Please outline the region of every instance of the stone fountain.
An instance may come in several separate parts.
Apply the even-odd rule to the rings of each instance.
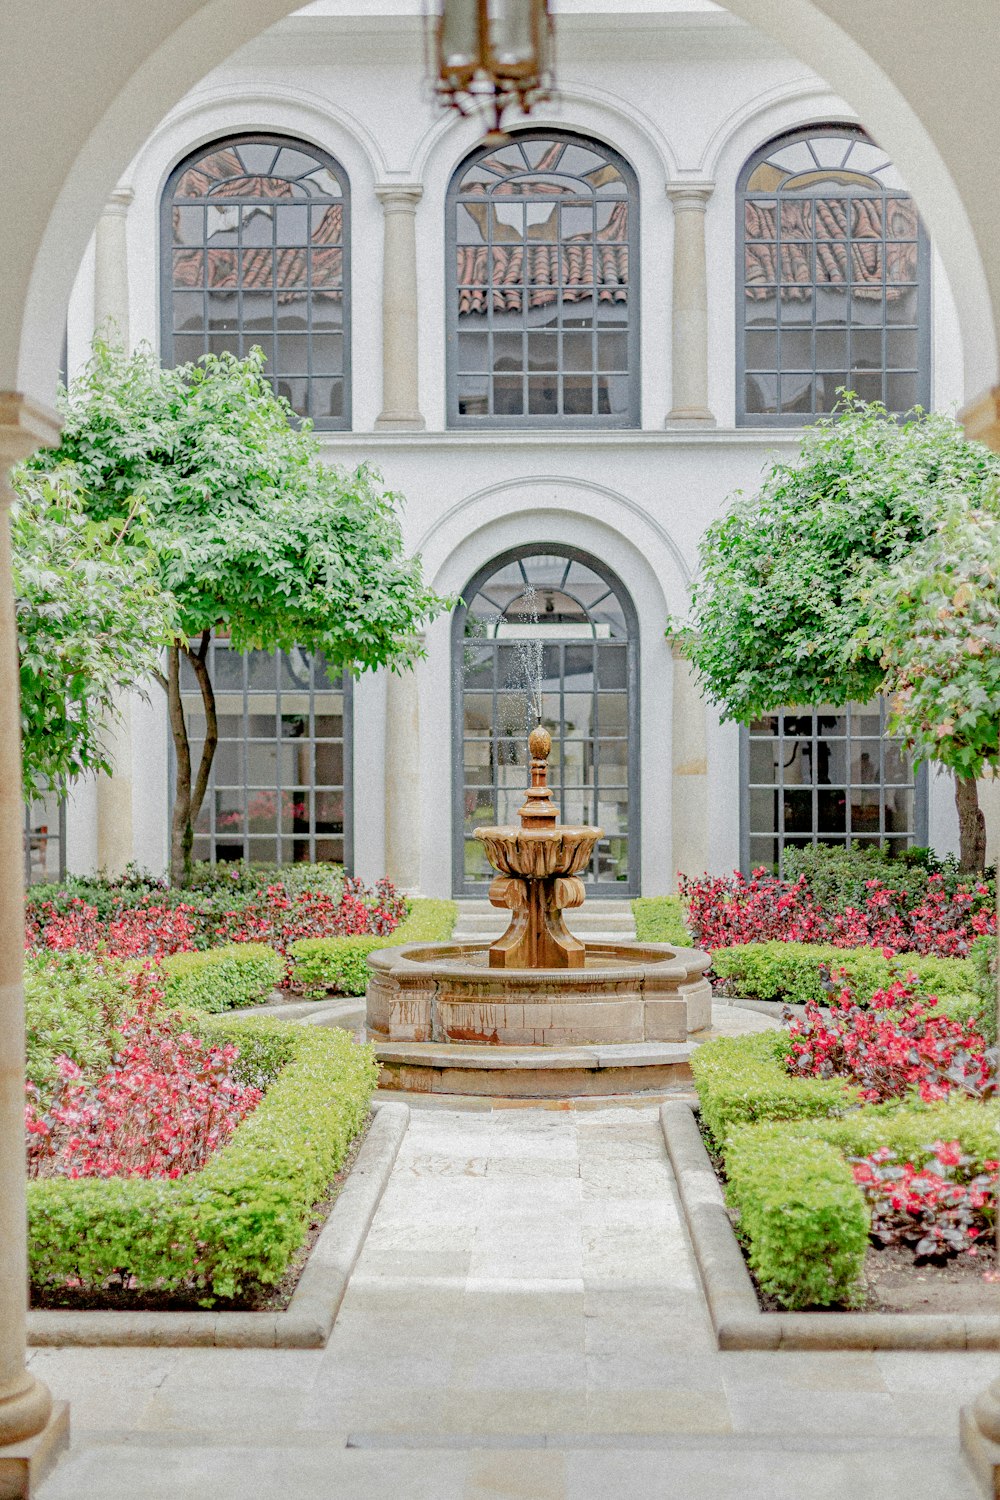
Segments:
[[[381,1087],[423,1093],[491,1095],[526,1098],[657,1093],[690,1083],[688,1036],[711,1024],[711,989],[704,975],[711,959],[699,950],[636,942],[583,942],[567,928],[563,913],[585,902],[584,872],[603,830],[595,826],[561,826],[546,780],[551,737],[540,725],[529,735],[530,781],[517,826],[483,827],[476,832],[497,875],[489,888],[490,903],[511,913],[508,929],[493,943],[410,944],[372,952],[366,1001],[367,1031],[382,1064]]]

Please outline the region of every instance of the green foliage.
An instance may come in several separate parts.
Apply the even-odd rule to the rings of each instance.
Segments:
[[[446,942],[450,937],[458,914],[454,901],[417,899],[411,902],[409,913],[392,934],[383,937],[359,936],[299,940],[290,946],[289,954],[293,961],[292,985],[311,998],[321,998],[332,991],[358,996],[365,994],[369,976],[367,957],[372,951],[414,942]]]
[[[749,1263],[763,1291],[774,1296],[788,1309],[848,1304],[855,1299],[868,1241],[870,1215],[846,1161],[832,1145],[793,1133],[789,1127],[759,1127],[738,1131],[726,1146],[727,1200],[739,1212],[739,1233],[747,1241]]]
[[[913,975],[920,998],[938,995],[941,1010],[951,1015],[955,1004],[971,1013],[970,998],[976,981],[971,960],[942,958],[932,955],[904,954],[887,960],[880,949],[868,948],[847,949],[795,942],[771,941],[715,950],[712,961],[713,971],[733,993],[749,998],[793,1004],[826,1003],[842,989],[839,971],[846,970],[846,980],[857,1002],[865,1005],[876,990],[886,988],[896,979]]]
[[[78,952],[64,952],[25,957],[26,1075],[29,1082],[39,1089],[43,1102],[57,1081],[56,1057],[64,1054],[80,1067],[87,1076],[96,1080],[110,1065],[118,1037],[115,1029],[131,1007],[133,997],[126,964]]]
[[[854,1110],[832,1118],[756,1125],[737,1130],[726,1143],[727,1198],[739,1214],[738,1231],[747,1242],[750,1263],[762,1287],[788,1308],[849,1304],[857,1300],[868,1232],[868,1211],[861,1193],[854,1185],[848,1159],[868,1155],[885,1145],[901,1160],[923,1165],[932,1158],[935,1140],[958,1140],[982,1171],[984,1161],[996,1158],[999,1107],[965,1098],[933,1104],[906,1102]]]
[[[979,937],[973,945],[970,959],[974,972],[974,991],[976,998],[975,1019],[978,1027],[990,1045],[997,1044],[998,971],[998,941],[996,935]]]
[[[733,1038],[720,1038],[697,1047],[691,1059],[691,1067],[698,1096],[702,1121],[710,1137],[721,1148],[725,1148],[734,1129],[762,1120],[788,1120],[830,1115],[857,1105],[860,1097],[855,1089],[837,1080],[797,1079],[787,1074],[783,1061],[791,1046],[786,1035],[777,1030]]]
[[[967,441],[955,421],[944,415],[923,415],[902,424],[887,419],[884,408],[847,396],[837,412],[804,431],[798,458],[773,464],[756,496],[737,495],[728,513],[708,527],[700,544],[700,567],[688,623],[676,632],[707,694],[726,718],[745,722],[780,705],[869,700],[883,683],[882,643],[874,638],[881,607],[874,603],[869,587],[930,534],[947,497],[960,493],[973,499],[991,495],[1000,472],[1000,460],[978,443]]]
[[[255,895],[273,886],[280,886],[290,897],[305,891],[324,893],[337,903],[343,894],[344,870],[343,865],[321,862],[314,863],[298,862],[293,864],[228,862],[216,863],[200,860],[192,865],[184,900],[196,900],[199,893],[213,893],[228,897],[234,895]]]
[[[863,909],[868,894],[866,883],[876,879],[892,889],[906,894],[909,905],[917,904],[926,892],[930,875],[940,875],[945,893],[950,896],[961,886],[968,888],[969,877],[954,856],[939,857],[929,848],[916,847],[902,850],[891,855],[876,845],[855,842],[848,847],[823,844],[785,847],[784,856],[784,876],[791,883],[804,876],[814,899],[827,915],[845,912],[848,907]]]
[[[288,1057],[260,1104],[202,1171],[177,1180],[107,1179],[40,1179],[28,1185],[29,1268],[34,1286],[57,1288],[72,1278],[85,1290],[99,1291],[109,1277],[122,1272],[135,1277],[139,1288],[188,1296],[204,1305],[278,1282],[306,1235],[312,1206],[321,1199],[365,1121],[378,1070],[373,1053],[336,1028],[301,1027],[249,1017],[205,1022],[204,1034],[214,1040],[229,1039],[266,1060]]]
[[[383,490],[373,470],[363,466],[352,474],[324,463],[308,423],[296,424],[290,408],[263,377],[264,355],[256,348],[240,361],[230,354],[205,356],[199,363],[164,369],[146,344],[130,356],[96,339],[89,364],[60,402],[63,428],[59,447],[36,454],[31,465],[47,472],[67,462],[75,465],[93,518],[121,524],[141,505],[134,521],[157,559],[160,586],[177,601],[180,629],[188,637],[225,627],[234,650],[304,647],[323,652],[330,667],[406,666],[421,653],[417,629],[445,605],[422,581],[419,559],[405,557],[396,511],[400,497]]]
[[[676,946],[693,947],[693,940],[685,925],[683,906],[678,896],[635,898],[631,904],[636,926],[636,939],[641,942],[667,943]]]
[[[156,576],[155,558],[148,548],[128,537],[128,519],[94,519],[87,511],[77,470],[65,464],[46,475],[22,465],[13,475],[17,497],[11,516],[15,605],[17,619],[24,785],[27,796],[85,773],[108,768],[104,736],[122,690],[142,691],[158,669],[161,648],[174,638],[173,600],[163,594]]]
[[[886,578],[874,581],[866,596],[869,619],[856,630],[861,649],[880,655],[892,708],[891,728],[915,747],[919,757],[945,764],[960,778],[980,777],[986,768],[1000,764],[1000,519],[995,489],[986,497],[952,496],[933,531],[897,560]]]
[[[200,952],[179,953],[163,959],[162,966],[165,977],[165,997],[170,1004],[216,1013],[257,1004],[267,999],[284,974],[284,964],[279,955],[266,945],[257,943],[234,943]]]

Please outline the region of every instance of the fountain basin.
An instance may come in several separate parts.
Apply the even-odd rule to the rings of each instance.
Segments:
[[[509,826],[481,827],[476,829],[476,837],[483,842],[489,863],[503,875],[531,880],[574,876],[584,870],[590,861],[594,846],[602,834],[602,829],[591,826],[574,827],[561,825],[553,829],[538,829]]]
[[[663,944],[587,943],[583,967],[572,969],[490,969],[488,942],[457,944],[411,944],[375,951],[368,959],[371,974],[366,1001],[368,1035],[374,1040],[546,1047],[654,1041],[685,1041],[689,1033],[710,1024],[711,989],[703,974],[711,961],[706,953]]]

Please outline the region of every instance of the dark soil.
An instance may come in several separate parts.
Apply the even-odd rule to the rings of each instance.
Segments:
[[[129,1278],[113,1277],[101,1288],[80,1289],[69,1287],[31,1287],[30,1306],[34,1309],[50,1309],[100,1311],[244,1311],[275,1312],[287,1309],[306,1263],[352,1168],[372,1120],[370,1114],[361,1131],[352,1143],[344,1163],[329,1186],[327,1193],[313,1208],[306,1238],[279,1284],[249,1286],[240,1297],[228,1299],[206,1297],[203,1291],[192,1288],[190,1292],[174,1291],[168,1294],[129,1284]]]
[[[941,1263],[917,1263],[907,1248],[868,1246],[863,1269],[863,1299],[851,1307],[826,1307],[802,1309],[813,1312],[918,1313],[1000,1315],[1000,1274],[989,1243],[978,1256],[960,1255]],[[782,1312],[787,1310],[775,1298],[761,1289],[748,1263],[747,1267],[763,1312]],[[700,1125],[704,1143],[721,1186],[726,1186],[723,1160]],[[736,1214],[729,1209],[729,1215],[739,1240]],[[745,1259],[748,1247],[740,1241]],[[984,1279],[989,1275],[997,1275],[997,1280]]]

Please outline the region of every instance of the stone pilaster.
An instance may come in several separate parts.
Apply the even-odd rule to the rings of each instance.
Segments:
[[[120,875],[133,857],[133,799],[131,705],[128,693],[118,694],[117,715],[105,728],[104,741],[113,775],[99,774],[97,781],[97,820],[98,866],[111,875]],[[95,237],[94,329],[129,350],[129,287],[127,245],[127,212],[134,196],[131,189],[121,188],[112,193],[98,221]]]
[[[398,674],[393,672],[388,675],[386,703],[385,764],[385,855],[386,873],[400,889],[409,894],[418,893],[421,876],[421,807],[419,690],[416,667]]]
[[[671,346],[672,350],[672,406],[664,424],[668,427],[715,426],[715,419],[708,406],[708,309],[705,234],[705,211],[715,184],[708,182],[676,182],[666,187],[674,210],[674,227]]]
[[[376,193],[383,207],[384,228],[382,323],[383,345],[383,404],[375,425],[377,430],[422,430],[426,424],[419,407],[418,348],[418,308],[415,215],[423,190],[420,184],[383,184],[376,187]]]
[[[675,645],[673,650],[671,821],[672,831],[672,870],[675,878],[680,873],[696,876],[709,867],[708,826],[707,744],[704,702],[690,664]]]
[[[56,418],[17,393],[0,393],[0,706],[0,934],[0,1356],[0,1494],[16,1496],[28,1495],[31,1483],[39,1478],[33,1459],[39,1451],[57,1451],[69,1437],[66,1406],[53,1410],[50,1392],[26,1367],[27,1268],[24,1130],[24,1077],[25,1055],[23,973],[24,915],[23,814],[19,717],[19,675],[12,577],[9,513],[13,494],[9,479],[10,467],[39,446],[59,440]]]

